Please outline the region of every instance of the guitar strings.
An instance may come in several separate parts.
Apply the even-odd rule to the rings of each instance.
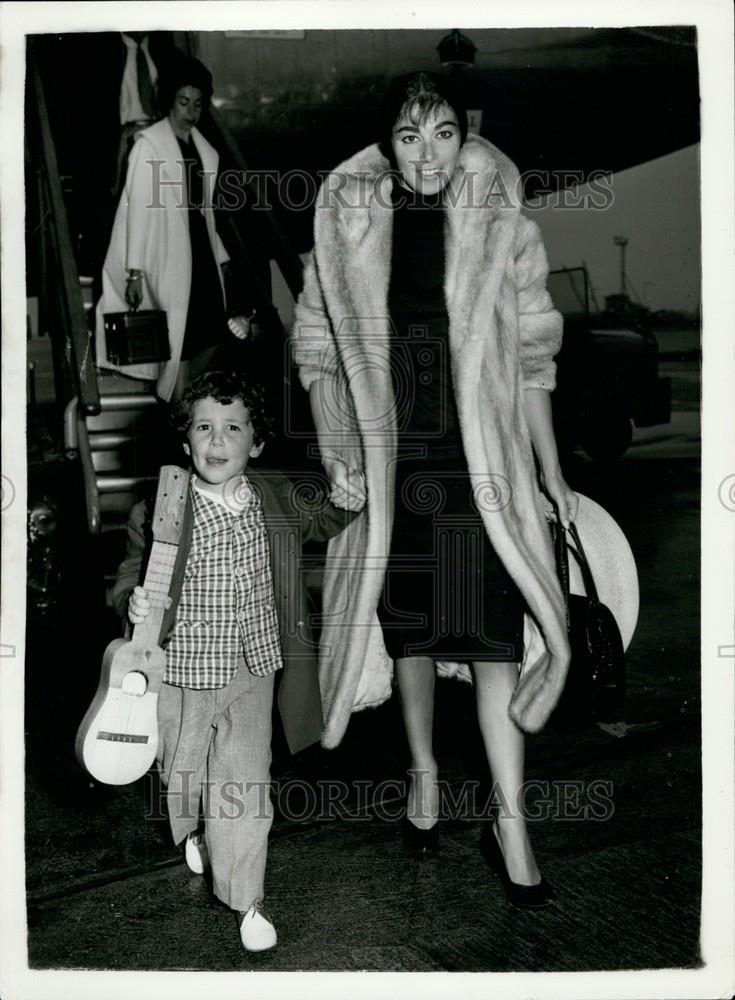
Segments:
[[[169,594],[169,590],[177,555],[177,546],[172,546],[165,543],[153,542],[144,584],[152,608],[144,622],[134,626],[132,640],[141,645],[158,644],[157,639]],[[146,689],[141,696],[127,692],[121,687],[120,694],[124,701],[121,705],[124,721],[123,727],[114,731],[130,733],[133,720],[140,714],[144,725],[146,715],[153,709],[148,707],[152,697],[149,678],[145,671],[141,670],[146,682]]]
[[[133,640],[138,640],[137,630],[141,629],[141,636],[144,642],[156,641],[162,618],[162,612],[166,610],[166,603],[177,555],[178,546],[163,542],[154,541],[149,559],[144,585],[144,589],[148,592],[151,603],[151,612],[144,622],[136,625],[133,631]]]

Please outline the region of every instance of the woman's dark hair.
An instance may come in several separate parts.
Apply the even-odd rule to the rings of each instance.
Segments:
[[[421,126],[435,110],[446,104],[456,113],[462,144],[466,139],[468,128],[467,116],[462,97],[453,81],[448,77],[422,71],[417,71],[394,79],[389,85],[383,97],[380,115],[380,150],[390,161],[392,166],[396,168],[391,141],[394,126],[402,112],[408,113],[412,121]]]
[[[174,56],[164,64],[160,72],[158,84],[158,103],[163,114],[167,115],[173,106],[176,94],[182,87],[191,86],[201,91],[205,109],[212,97],[213,89],[212,76],[208,69],[197,59],[182,54]]]
[[[200,400],[210,397],[226,406],[239,398],[247,409],[254,429],[254,441],[256,445],[274,436],[273,421],[266,404],[264,387],[256,383],[251,383],[242,375],[233,371],[211,371],[203,374],[195,379],[185,391],[172,413],[172,424],[182,438],[186,435],[191,425],[194,406]]]

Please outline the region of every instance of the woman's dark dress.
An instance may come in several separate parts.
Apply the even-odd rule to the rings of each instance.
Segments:
[[[396,475],[396,508],[389,563],[379,614],[388,653],[393,659],[411,656],[428,656],[437,659],[520,662],[523,651],[523,599],[490,543],[473,499],[461,437],[450,369],[447,313],[444,294],[444,215],[441,198],[422,197],[396,184],[394,190],[393,250],[389,305],[392,323],[391,370],[396,401],[398,452]]]
[[[228,335],[225,312],[225,306],[217,262],[212,251],[205,220],[200,210],[203,203],[203,165],[193,142],[178,138],[187,180],[185,190],[187,199],[191,250],[191,288],[182,351],[182,360],[192,359],[206,349],[220,345]]]

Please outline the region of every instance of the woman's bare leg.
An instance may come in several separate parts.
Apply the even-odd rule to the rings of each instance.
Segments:
[[[497,827],[500,843],[510,880],[525,885],[535,885],[541,878],[529,839],[523,809],[524,757],[524,735],[509,716],[508,709],[518,678],[518,665],[513,663],[478,662],[473,664],[474,670],[478,719],[493,782],[497,785],[508,810],[500,809]]]
[[[407,802],[407,816],[418,829],[430,829],[437,822],[439,810],[439,794],[437,782],[437,766],[433,752],[433,730],[435,671],[434,661],[426,656],[396,659],[395,667],[399,690],[402,713],[411,758],[410,771],[412,779]]]

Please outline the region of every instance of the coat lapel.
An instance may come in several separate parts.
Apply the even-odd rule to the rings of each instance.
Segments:
[[[339,346],[344,372],[354,403],[359,425],[371,429],[372,438],[392,440],[394,435],[393,394],[390,372],[390,332],[387,303],[392,244],[392,212],[390,198],[391,178],[386,174],[380,175],[380,160],[376,160],[377,172],[372,169],[344,175],[331,175],[341,181],[347,178],[345,187],[325,188],[326,211],[317,212],[315,224],[315,248],[319,270],[326,277],[323,286],[329,315],[342,317],[333,332]]]
[[[288,540],[284,538],[284,530],[288,524],[293,525],[293,514],[280,503],[276,493],[268,481],[268,473],[250,467],[245,474],[252,488],[257,491],[261,501],[266,531],[274,591],[280,594],[283,573],[284,545],[288,545]]]
[[[184,184],[184,178],[182,168],[182,152],[168,117],[146,129],[146,137],[152,146],[154,155],[161,160],[161,176],[176,184]],[[194,128],[191,134],[192,141],[201,159],[205,177],[205,182],[203,186],[205,206],[211,208],[219,158],[217,152],[207,141],[198,129]],[[178,200],[183,206],[183,198]]]

